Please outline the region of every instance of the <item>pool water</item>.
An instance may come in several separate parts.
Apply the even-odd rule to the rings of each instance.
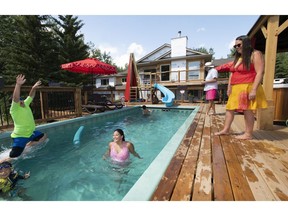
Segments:
[[[83,121],[71,124],[63,124],[49,128],[45,131],[48,135],[49,141],[21,157],[14,163],[16,170],[21,172],[30,171],[32,176],[26,180],[20,180],[17,185],[16,190],[21,191],[22,195],[13,197],[12,200],[59,201],[117,201],[122,199],[143,173],[187,118],[194,111],[191,109],[170,109],[169,111],[153,108],[149,108],[153,112],[147,116],[143,116],[141,108],[137,108],[125,113],[124,115],[109,115],[105,112],[105,117],[100,118],[101,113],[96,118],[88,118]],[[103,160],[103,156],[108,148],[108,144],[112,139],[113,131],[119,127],[124,131],[126,140],[133,142],[136,152],[144,159],[139,159],[131,155],[129,162],[122,164],[114,162],[109,159]],[[85,127],[81,135],[80,144],[76,145],[73,142],[73,138],[78,128],[83,125]]]

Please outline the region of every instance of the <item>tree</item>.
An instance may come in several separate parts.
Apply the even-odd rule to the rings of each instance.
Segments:
[[[46,78],[50,71],[56,68],[57,62],[57,45],[53,40],[52,34],[49,30],[48,22],[49,16],[36,16],[11,16],[5,17],[4,23],[6,20],[10,26],[1,24],[6,32],[2,40],[6,43],[2,47],[1,58],[4,65],[4,69],[3,73],[7,84],[11,84],[15,82],[15,77],[20,73],[25,74],[27,78],[26,84],[31,85],[40,79],[45,83],[48,82]]]
[[[276,59],[275,74],[274,78],[288,78],[288,54],[287,52],[285,53],[278,53],[276,57]]]
[[[79,21],[77,16],[67,15],[66,16],[58,15],[59,20],[55,18],[53,19],[54,23],[53,30],[56,35],[57,41],[58,39],[60,53],[59,54],[59,67],[61,63],[62,64],[87,58],[89,55],[88,50],[89,46],[84,43],[84,35],[79,33],[80,30],[84,25],[80,19]],[[69,85],[75,85],[82,86],[80,85],[91,83],[92,76],[85,74],[80,74],[62,70],[58,70],[51,74],[50,79],[57,82],[63,82]]]
[[[113,61],[113,58],[111,57],[109,52],[104,51],[103,54],[99,48],[95,48],[95,45],[91,42],[89,43],[90,47],[90,51],[91,55],[92,58],[96,58],[101,61],[114,66],[115,67],[116,67],[117,72],[122,72],[127,70],[128,66],[128,64],[127,63],[124,67],[120,67],[116,65]]]
[[[231,58],[234,57],[236,50],[235,48],[231,48],[230,50],[230,54],[227,55],[227,58]]]
[[[14,25],[13,21],[12,16],[6,16],[2,15],[4,16],[0,16],[0,67],[1,75],[4,75],[6,85],[7,84],[14,82],[15,82],[15,77],[12,76],[8,76],[10,75],[10,74],[6,72],[6,68],[7,54],[9,54],[9,52],[8,50],[10,46],[13,46],[13,32],[16,31],[15,25]],[[13,81],[12,78],[12,77],[13,77]]]

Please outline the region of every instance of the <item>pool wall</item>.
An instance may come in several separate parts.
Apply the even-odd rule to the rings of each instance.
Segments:
[[[159,183],[166,170],[176,151],[178,147],[182,141],[187,131],[199,109],[199,107],[186,107],[178,106],[178,108],[193,108],[194,110],[189,116],[183,124],[169,141],[163,149],[154,160],[142,175],[128,192],[122,200],[123,201],[149,201],[152,195]],[[166,107],[162,107],[166,109]]]
[[[148,201],[152,195],[158,185],[168,166],[189,127],[193,121],[195,116],[199,109],[199,107],[193,106],[179,106],[175,107],[171,107],[172,110],[176,108],[194,110],[188,117],[182,125],[168,142],[166,145],[156,158],[155,158],[147,169],[128,192],[122,200],[123,201]],[[93,122],[94,121],[96,122],[102,119],[108,119],[111,115],[116,117],[124,116],[128,113],[137,112],[141,106],[136,106],[132,107],[124,107],[121,109],[97,114],[93,114],[85,116],[67,120],[40,125],[35,128],[47,134],[49,139],[49,130],[58,130],[64,127],[70,127],[74,124],[78,126],[83,122],[84,123],[88,120]],[[11,140],[10,136],[13,130],[7,131],[0,134],[0,145],[7,148],[11,147]],[[150,105],[146,108],[152,108],[167,109],[167,106]]]
[[[96,122],[102,119],[106,119],[111,117],[111,116],[115,117],[120,116],[124,116],[128,113],[137,112],[139,108],[140,107],[123,107],[122,109],[118,109],[116,110],[99,113],[88,115],[81,117],[55,122],[50,123],[36,126],[36,130],[38,130],[42,132],[47,133],[49,139],[49,130],[61,127],[69,126],[78,125],[82,123],[83,122],[84,124],[87,120]],[[12,132],[12,130],[10,131],[6,131],[0,134],[0,145],[2,146],[4,142],[4,146],[8,148],[11,142],[11,140],[10,136]],[[7,143],[9,143],[8,147]]]

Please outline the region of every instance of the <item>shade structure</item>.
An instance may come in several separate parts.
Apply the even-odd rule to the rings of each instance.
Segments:
[[[77,73],[90,74],[106,75],[115,74],[117,73],[116,67],[113,66],[109,64],[103,62],[95,58],[86,58],[88,59],[81,60],[63,64],[61,65],[61,69]]]

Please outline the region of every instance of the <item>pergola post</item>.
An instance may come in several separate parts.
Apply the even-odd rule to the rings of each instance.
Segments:
[[[268,109],[258,110],[257,113],[257,128],[264,130],[273,130],[274,113],[275,105],[273,101],[273,88],[275,69],[278,38],[279,16],[270,16],[267,21],[267,29],[263,26],[261,27],[263,35],[266,39],[265,58],[265,70],[263,82],[263,86],[268,104]]]

